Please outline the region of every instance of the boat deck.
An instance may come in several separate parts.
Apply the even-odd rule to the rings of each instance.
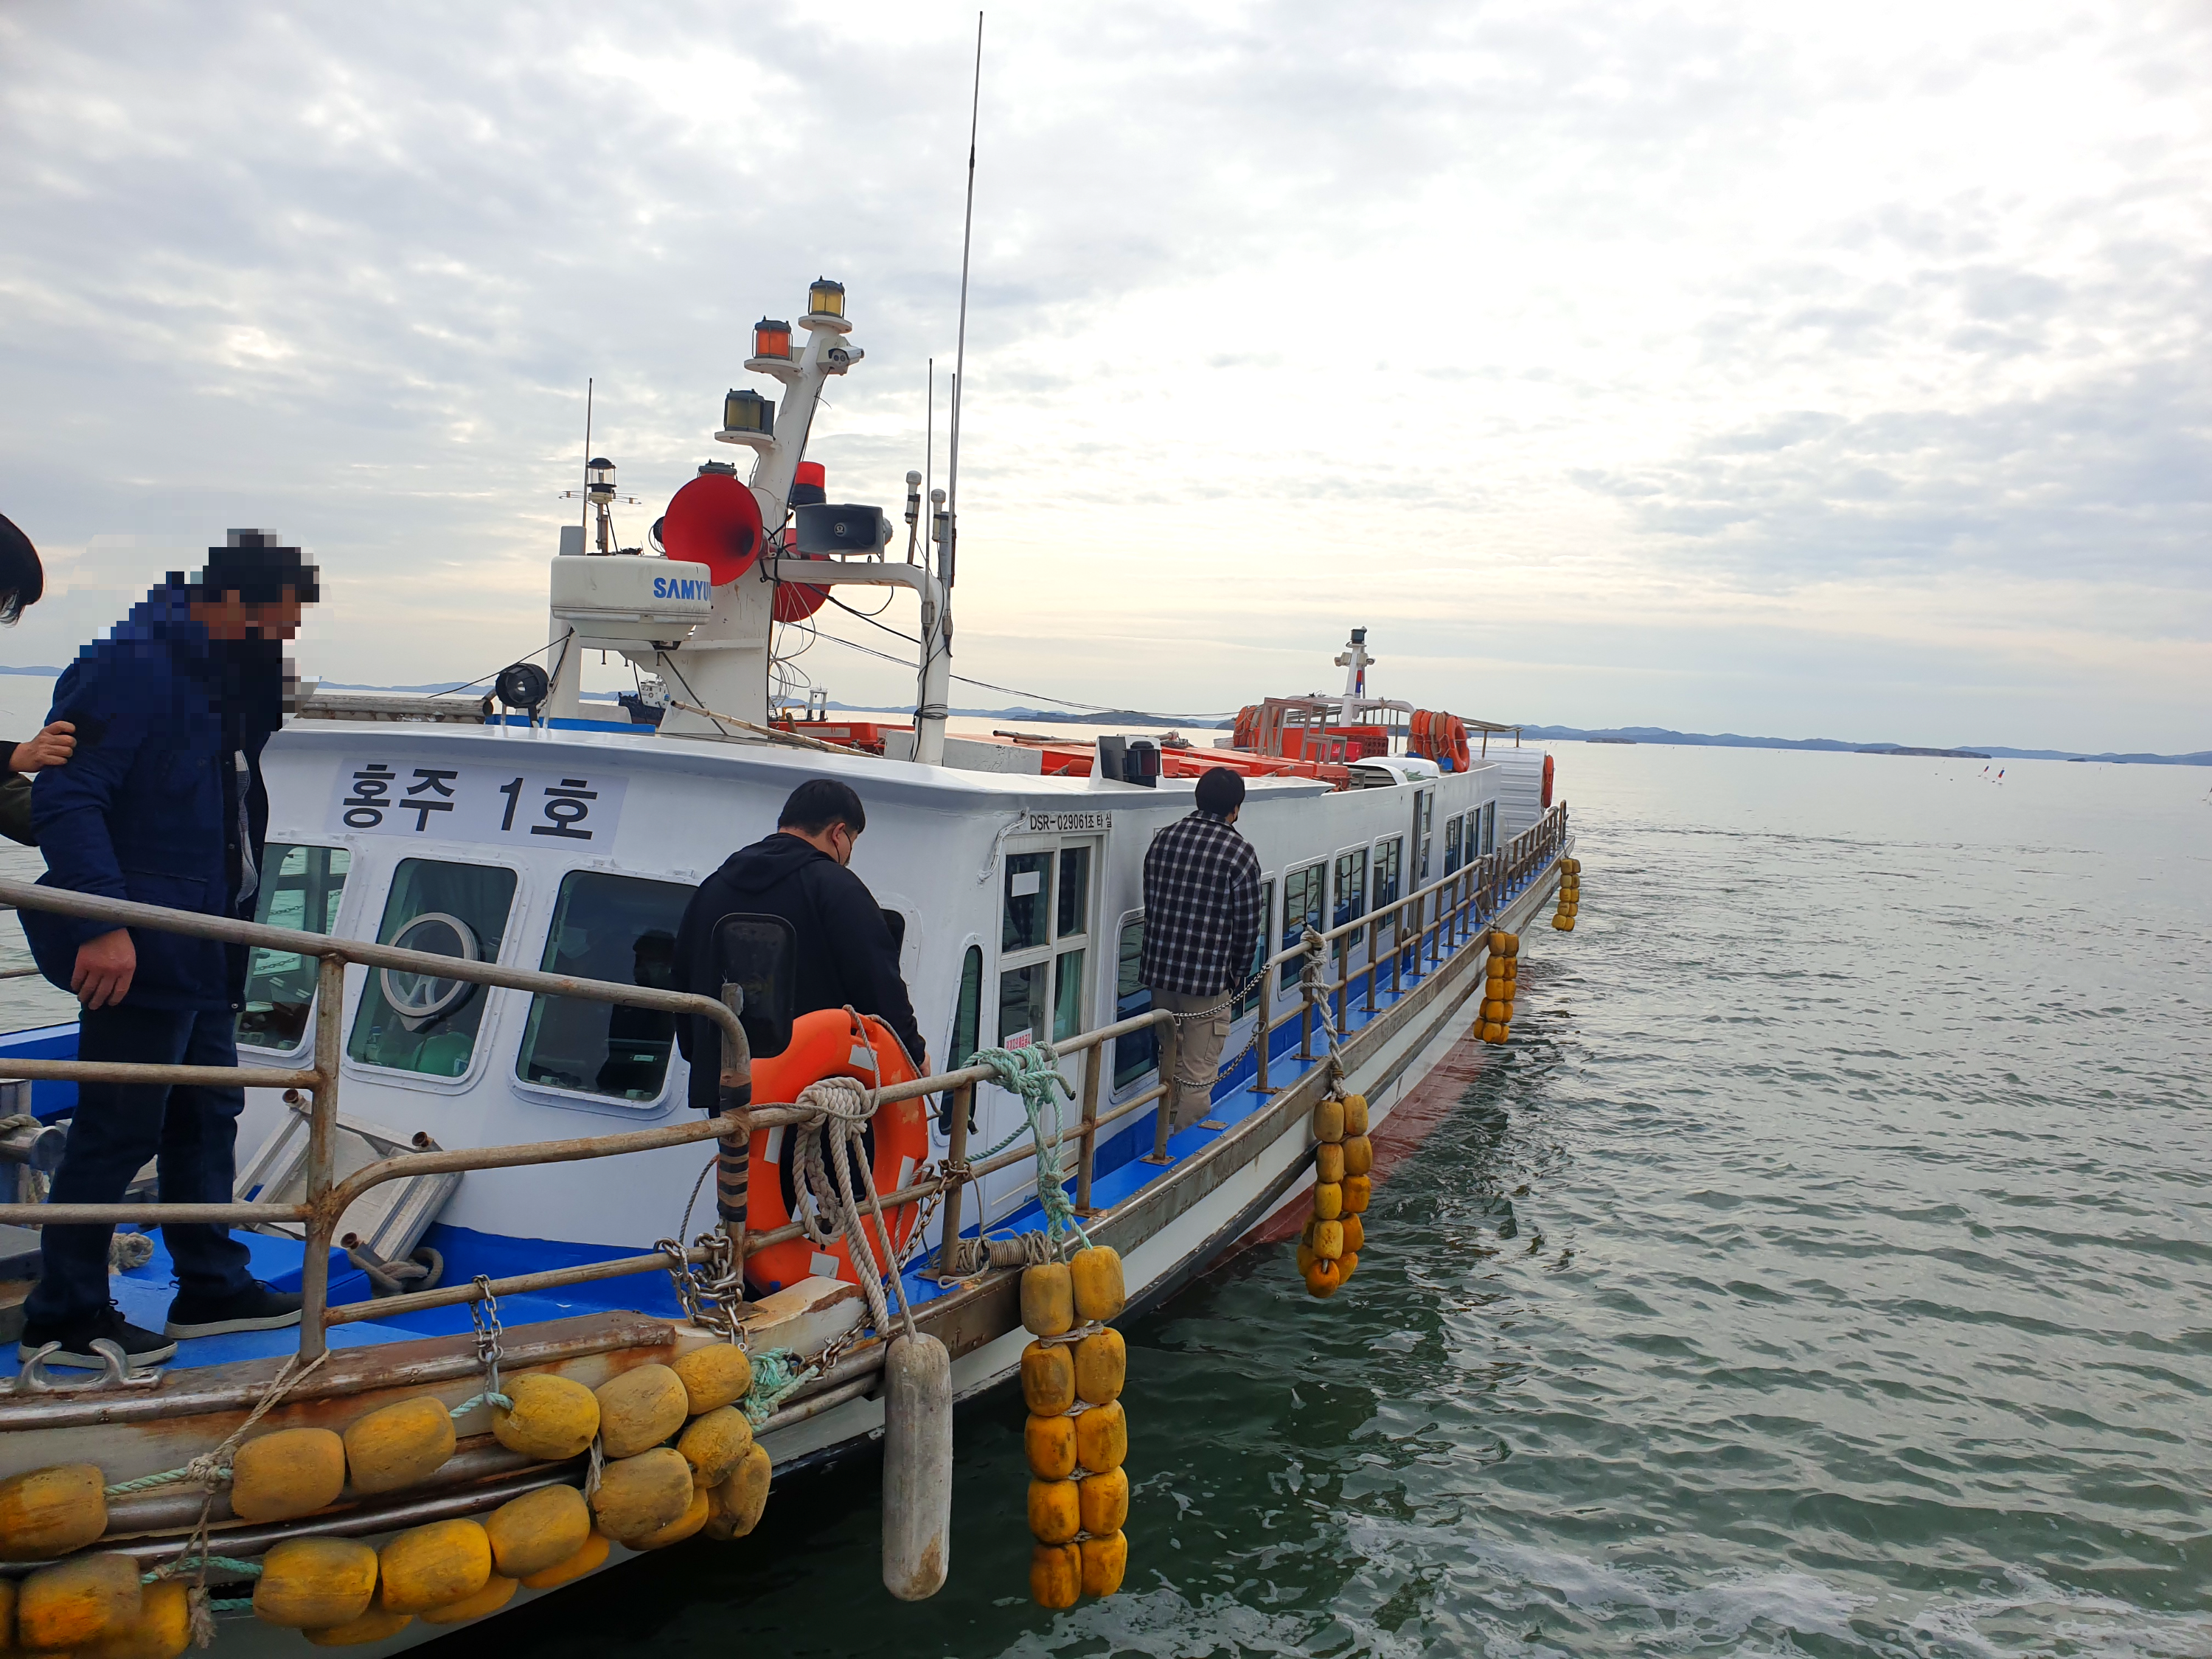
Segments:
[[[1146,1163],[1154,1132],[1152,1113],[1139,1114],[1098,1144],[1093,1183],[1093,1205],[1110,1209],[1162,1179],[1268,1103],[1258,1090],[1256,1048],[1249,1046],[1217,1082],[1208,1127],[1191,1126],[1170,1139],[1166,1165]],[[424,1237],[445,1259],[443,1283],[452,1285],[482,1273],[494,1278],[635,1254],[649,1246],[605,1247],[498,1237],[438,1224]],[[499,1298],[500,1322],[507,1328],[613,1310],[681,1318],[672,1286],[663,1275],[645,1273]],[[458,1305],[333,1327],[328,1339],[333,1348],[363,1346],[468,1332],[473,1324],[468,1307]],[[115,1300],[126,1319],[159,1331],[173,1293],[172,1264],[157,1231],[149,1262],[110,1278]],[[297,1333],[287,1328],[183,1341],[169,1369],[190,1370],[291,1354]],[[1418,973],[1407,950],[1399,992],[1378,982],[1373,1013],[1365,1012],[1368,969],[1355,975],[1342,997],[1346,1038],[1381,1018],[1434,970],[1425,950]],[[257,1277],[280,1289],[299,1288],[302,1246],[289,1238],[241,1231]],[[1316,1060],[1300,1060],[1298,1022],[1290,1021],[1272,1034],[1269,1043],[1270,1083],[1277,1091],[1291,1085],[1322,1062],[1322,1035],[1315,1032]],[[9,1050],[66,1057],[74,1052],[74,1027],[61,1026],[15,1034]],[[368,1298],[370,1283],[340,1252],[332,1256],[330,1298],[333,1304]],[[925,1256],[903,1274],[908,1300],[918,1307],[949,1291],[930,1275],[932,1259]],[[1033,1200],[990,1225],[993,1234],[1012,1234],[1042,1227],[1042,1209]],[[74,1105],[74,1085],[40,1084],[34,1109],[47,1117]],[[1548,861],[1502,896],[1501,913],[1552,874],[1557,860]],[[1487,922],[1474,925],[1468,939],[1442,950],[1437,966],[1479,945]],[[13,1346],[0,1348],[0,1378],[17,1375],[21,1363]],[[1065,1107],[1071,1126],[1077,1115],[1072,1102]]]

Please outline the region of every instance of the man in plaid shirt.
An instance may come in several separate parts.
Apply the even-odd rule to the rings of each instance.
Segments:
[[[1147,852],[1144,870],[1146,927],[1141,972],[1156,1006],[1196,1018],[1178,1021],[1178,1054],[1167,1103],[1171,1133],[1206,1116],[1231,1024],[1231,1005],[1250,975],[1261,924],[1260,861],[1233,827],[1246,792],[1243,778],[1230,768],[1216,767],[1196,785],[1195,811],[1157,834]]]

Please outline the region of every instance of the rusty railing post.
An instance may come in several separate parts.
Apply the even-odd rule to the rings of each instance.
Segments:
[[[1095,1213],[1091,1202],[1102,1064],[1101,1054],[1105,1044],[1095,1042],[1085,1053],[1081,1101],[1082,1131],[1079,1142],[1078,1182],[1074,1207],[1077,1213],[1086,1217]]]
[[[750,1131],[749,1121],[744,1128],[716,1137],[716,1200],[718,1224],[729,1245],[738,1301],[743,1302],[749,1208]],[[751,1105],[751,1059],[742,1026],[735,1024],[744,1012],[744,994],[741,986],[727,981],[720,987],[720,1000],[733,1018],[734,1031],[716,1030],[717,1045],[720,1052],[717,1104],[719,1115],[741,1114]]]
[[[945,1160],[948,1182],[944,1196],[942,1234],[938,1273],[940,1282],[955,1278],[954,1256],[961,1231],[963,1200],[968,1182],[964,1169],[975,1084],[962,1084],[951,1095],[951,1120],[948,1128],[948,1145]]]
[[[1366,988],[1364,1001],[1364,1012],[1371,1014],[1375,1012],[1380,968],[1379,956],[1381,921],[1379,916],[1370,918],[1367,929],[1368,970]]]
[[[316,1079],[312,1095],[305,1200],[313,1209],[305,1224],[301,1271],[302,1301],[298,1350],[302,1364],[319,1359],[325,1351],[330,1249],[339,1217],[329,1212],[329,1197],[334,1183],[335,1138],[345,966],[343,957],[332,952],[319,958],[314,1052]]]

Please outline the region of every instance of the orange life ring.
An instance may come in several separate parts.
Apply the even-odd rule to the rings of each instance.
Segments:
[[[752,1062],[752,1099],[760,1104],[791,1103],[811,1084],[832,1075],[853,1078],[872,1087],[909,1081],[919,1076],[896,1036],[878,1018],[834,1009],[805,1013],[794,1021],[790,1043],[781,1054]],[[878,1192],[884,1196],[908,1184],[929,1155],[926,1102],[917,1097],[882,1105],[865,1137]],[[795,1186],[788,1153],[793,1136],[786,1126],[755,1131],[749,1144],[747,1229],[760,1233],[784,1226],[794,1218]],[[832,1277],[858,1284],[849,1244],[842,1238],[825,1249],[801,1236],[750,1255],[745,1268],[757,1290],[772,1291],[810,1276]],[[916,1224],[920,1206],[909,1203],[884,1211],[896,1250],[904,1250]],[[866,1222],[872,1255],[882,1261],[871,1217]]]
[[[1408,753],[1418,757],[1429,757],[1431,754],[1431,715],[1429,710],[1415,710],[1412,715],[1407,747]]]
[[[1547,811],[1553,803],[1554,776],[1554,762],[1553,755],[1547,752],[1544,757],[1542,764],[1540,807]]]

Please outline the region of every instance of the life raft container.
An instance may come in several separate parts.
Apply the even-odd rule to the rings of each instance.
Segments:
[[[1542,809],[1547,810],[1553,803],[1554,776],[1554,759],[1551,754],[1546,753],[1542,763],[1540,804]]]
[[[1256,747],[1261,710],[1258,706],[1248,705],[1241,708],[1237,714],[1232,732],[1232,747],[1238,749],[1252,749]]]
[[[781,1054],[752,1062],[752,1099],[761,1104],[793,1103],[809,1085],[833,1075],[852,1078],[872,1088],[910,1081],[919,1076],[896,1035],[879,1019],[834,1008],[803,1014],[794,1021],[790,1042]],[[929,1153],[926,1102],[916,1097],[881,1105],[862,1140],[878,1194],[885,1196],[909,1184]],[[787,1125],[755,1131],[749,1144],[747,1231],[762,1234],[795,1219],[797,1187],[791,1157],[793,1133]],[[769,1247],[748,1257],[745,1271],[757,1289],[769,1292],[812,1275],[860,1282],[846,1239],[823,1248],[802,1237]],[[903,1251],[917,1223],[919,1206],[909,1202],[884,1211],[895,1249]],[[881,1260],[872,1215],[865,1219],[872,1255]],[[865,1190],[856,1167],[853,1184],[855,1198],[866,1205]]]

